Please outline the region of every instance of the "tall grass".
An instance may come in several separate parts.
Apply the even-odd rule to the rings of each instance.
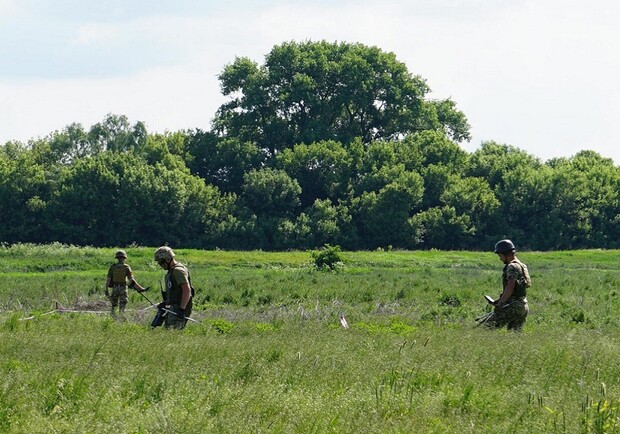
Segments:
[[[475,328],[473,319],[485,311],[482,294],[498,295],[502,265],[493,254],[469,252],[344,252],[345,268],[337,272],[317,272],[310,264],[310,252],[289,253],[177,251],[180,261],[188,262],[198,291],[194,322],[181,332],[148,328],[153,311],[142,297],[133,292],[126,322],[108,316],[82,313],[50,313],[56,300],[69,307],[107,309],[101,291],[113,250],[54,246],[3,247],[0,251],[3,266],[9,273],[0,289],[0,370],[4,379],[0,395],[0,432],[135,432],[139,433],[252,432],[422,432],[429,433],[566,432],[620,432],[619,313],[617,252],[593,251],[518,254],[529,265],[534,283],[530,293],[531,315],[522,334]],[[151,264],[152,248],[128,248],[129,261],[141,283],[156,288],[162,273]],[[338,314],[345,313],[351,328],[340,328]],[[45,267],[35,269],[37,260]],[[153,300],[157,292],[146,293]]]

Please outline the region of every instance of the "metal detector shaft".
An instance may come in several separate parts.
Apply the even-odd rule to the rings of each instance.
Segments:
[[[166,312],[171,313],[176,316],[180,318],[178,314],[172,310],[171,310],[167,308],[161,308],[162,310]],[[194,322],[199,324],[200,323],[196,320],[192,318],[188,317],[184,317],[180,319],[182,319]]]
[[[157,307],[150,299],[143,294],[144,291],[140,291],[136,290],[145,300],[149,302],[152,306]]]
[[[143,294],[143,291],[139,291],[135,290],[139,293],[154,307],[161,309],[166,312],[170,313],[178,317],[180,316],[177,313],[170,309],[163,307],[160,308],[158,305],[156,305],[148,298]],[[180,319],[191,321],[196,323],[200,323],[198,321],[192,318],[188,317],[184,317]]]
[[[478,327],[482,325],[488,321],[493,315],[494,313],[492,312],[490,312],[484,316],[477,319],[476,318],[477,323],[476,327]]]

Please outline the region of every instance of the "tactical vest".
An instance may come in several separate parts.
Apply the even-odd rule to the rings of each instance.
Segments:
[[[126,285],[127,281],[126,280],[130,275],[130,267],[126,264],[122,263],[113,264],[110,268],[110,270],[112,285]]]
[[[531,280],[527,266],[515,258],[510,264],[515,264],[521,269],[521,273],[520,277],[516,281],[516,285],[512,297],[520,298],[526,296],[527,292],[527,288],[531,287]]]
[[[182,269],[186,271],[188,277],[188,281],[191,289],[191,297],[193,297],[195,292],[193,287],[191,283],[191,277],[187,268],[182,264],[178,263],[170,269],[166,276],[166,299],[169,304],[173,305],[181,303],[182,293],[181,287],[181,283],[176,281],[173,271],[177,269]]]

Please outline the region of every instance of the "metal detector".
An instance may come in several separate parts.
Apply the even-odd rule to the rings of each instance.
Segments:
[[[165,314],[172,314],[178,317],[180,316],[172,310],[159,305],[154,304],[150,299],[142,293],[150,288],[148,286],[144,291],[140,291],[136,290],[140,295],[154,307],[158,309],[158,312],[153,320],[151,324],[152,327],[156,327],[162,325],[164,321]],[[180,319],[182,319],[194,322],[199,323],[198,321],[189,317],[185,317]]]

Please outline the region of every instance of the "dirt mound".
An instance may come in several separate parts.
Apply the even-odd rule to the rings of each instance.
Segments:
[[[64,311],[68,310],[73,311],[109,311],[109,303],[103,300],[85,300],[79,299],[74,303],[70,305],[62,305],[58,302],[56,302],[54,308],[58,311]]]

